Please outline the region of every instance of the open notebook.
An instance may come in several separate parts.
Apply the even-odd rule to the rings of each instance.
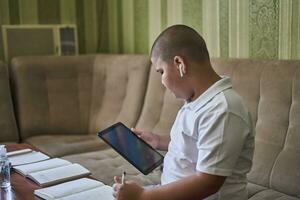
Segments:
[[[86,178],[82,178],[80,179],[64,183],[50,187],[45,188],[36,190],[34,192],[35,195],[43,199],[48,200],[59,200],[95,200],[97,199],[102,200],[114,200],[112,187],[105,185],[101,182],[92,179]]]
[[[35,182],[42,187],[56,184],[84,177],[90,174],[90,171],[78,164],[69,162],[69,161],[63,159],[57,158],[47,160],[43,161],[29,164],[25,165],[15,166],[14,169],[17,172],[29,178]]]
[[[49,159],[49,156],[46,155],[40,152],[34,151],[30,149],[24,149],[22,150],[21,150],[10,152],[7,153],[8,158],[12,166],[24,165],[25,164],[37,162]]]

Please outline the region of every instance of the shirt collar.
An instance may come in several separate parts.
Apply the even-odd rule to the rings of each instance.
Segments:
[[[195,110],[200,108],[203,106],[210,100],[215,96],[221,92],[227,89],[232,88],[232,85],[229,77],[222,77],[222,79],[216,82],[211,86],[203,93],[196,99],[194,101],[187,103],[184,104],[183,108],[187,108],[191,110]]]

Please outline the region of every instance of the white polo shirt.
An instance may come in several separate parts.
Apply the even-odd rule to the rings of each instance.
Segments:
[[[254,148],[254,133],[250,115],[247,109],[242,102],[241,98],[233,89],[229,78],[223,78],[213,85],[194,101],[186,104],[180,109],[171,130],[171,140],[164,161],[163,173],[161,179],[161,184],[165,184],[182,179],[197,172],[202,172],[215,175],[226,176],[225,182],[219,192],[205,199],[232,200],[242,200],[247,199],[246,180],[246,174],[250,171]]]

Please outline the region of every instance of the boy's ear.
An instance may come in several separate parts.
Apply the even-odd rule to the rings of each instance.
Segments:
[[[180,56],[175,56],[174,59],[174,65],[176,66],[180,73],[181,77],[185,74],[186,74],[187,70],[187,68],[185,60]]]
[[[183,75],[183,65],[181,64],[179,64],[179,67],[180,77],[183,77],[184,73]]]

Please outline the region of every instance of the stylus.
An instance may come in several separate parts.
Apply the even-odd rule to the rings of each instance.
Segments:
[[[126,172],[124,171],[122,174],[121,183],[124,184]]]

